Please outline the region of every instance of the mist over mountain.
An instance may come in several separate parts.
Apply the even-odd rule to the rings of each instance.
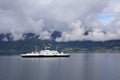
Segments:
[[[49,31],[50,35],[50,37],[46,39],[40,39],[41,36],[39,35],[34,34],[36,33],[26,33],[20,36],[22,37],[19,39],[18,40],[35,39],[34,38],[42,40],[47,40],[61,42],[77,41],[103,41],[101,42],[105,41],[109,41],[109,39],[108,40],[107,37],[107,33],[103,31],[102,32],[105,36],[104,35],[104,40],[100,35],[96,35],[97,38],[90,39],[93,37],[90,37],[89,35],[94,32],[91,30],[87,30],[89,31],[85,31],[83,34],[83,36],[87,38],[89,36],[89,37],[89,39],[83,39],[81,35],[80,40],[75,39],[75,37],[78,38],[76,36],[70,35],[70,32],[68,37],[71,39],[69,41],[67,37],[66,39],[64,36],[64,40],[61,40],[65,33],[58,31],[52,31],[54,32]],[[17,41],[15,40],[14,40],[14,36],[10,33],[6,33],[8,34],[0,34],[0,41],[13,41]],[[114,39],[110,39],[111,40],[119,40],[119,38],[112,38]],[[114,37],[116,36],[110,35],[108,36],[112,36]]]
[[[38,35],[37,35],[33,33],[26,33],[24,34],[23,34],[19,40],[23,40],[34,39],[38,39],[43,40],[39,38],[42,36]],[[14,38],[12,34],[10,33],[6,33],[8,34],[0,34],[0,41],[6,42],[7,41],[17,41],[15,40],[14,39]],[[52,31],[54,32],[48,32],[51,33],[50,38],[46,39],[52,41],[56,41],[56,39],[61,37],[62,36],[62,32],[56,31]]]

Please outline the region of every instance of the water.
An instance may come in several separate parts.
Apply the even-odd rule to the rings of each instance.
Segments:
[[[68,58],[22,58],[19,56],[0,56],[0,80],[120,80],[120,54],[97,54],[93,53],[95,54],[73,54]]]

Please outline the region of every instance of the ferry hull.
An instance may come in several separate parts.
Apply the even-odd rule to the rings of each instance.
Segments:
[[[32,58],[37,57],[69,57],[71,55],[67,54],[63,54],[65,55],[21,55],[21,57],[27,57],[25,58],[29,57],[27,58],[32,57],[34,57]]]

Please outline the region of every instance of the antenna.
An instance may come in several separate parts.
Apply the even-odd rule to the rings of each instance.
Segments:
[[[37,52],[37,46],[36,44],[36,48],[35,52]]]
[[[46,51],[46,46],[45,49]]]
[[[57,51],[57,47],[56,45],[56,49]]]

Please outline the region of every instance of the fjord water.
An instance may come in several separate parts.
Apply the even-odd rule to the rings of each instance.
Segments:
[[[112,53],[114,54],[106,53],[89,53],[85,54],[79,53],[81,54],[70,54],[72,55],[68,58],[22,58],[19,56],[0,56],[0,80],[120,80],[120,54],[118,54]]]

